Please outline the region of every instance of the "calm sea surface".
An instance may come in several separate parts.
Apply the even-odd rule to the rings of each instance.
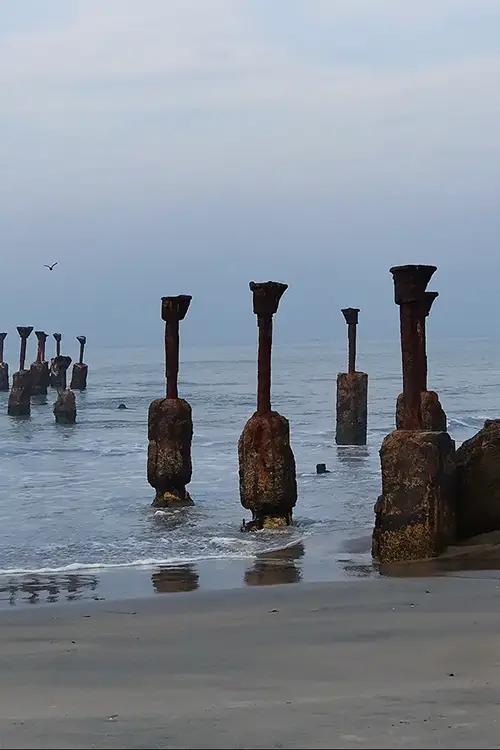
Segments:
[[[53,394],[33,405],[30,420],[11,419],[6,414],[7,394],[0,394],[0,575],[4,581],[21,574],[49,574],[130,566],[175,566],[203,560],[249,560],[259,553],[300,543],[305,551],[320,547],[323,560],[343,558],[346,541],[369,535],[373,520],[373,505],[380,490],[378,450],[383,436],[393,428],[395,399],[400,389],[400,358],[397,342],[361,342],[358,368],[370,373],[368,448],[336,448],[334,440],[334,386],[337,371],[345,369],[344,345],[275,346],[273,361],[273,407],[290,420],[292,443],[297,462],[299,497],[295,513],[296,526],[285,531],[243,534],[238,531],[243,517],[250,518],[239,503],[236,444],[245,421],[255,409],[255,348],[182,348],[180,394],[192,403],[194,424],[193,479],[189,489],[196,504],[193,508],[159,514],[150,507],[154,492],[146,480],[147,412],[149,401],[164,394],[162,349],[88,349],[89,376],[88,391],[77,395],[77,426],[56,426],[52,414]],[[437,389],[449,419],[449,430],[458,443],[476,433],[486,418],[498,416],[500,400],[500,358],[498,342],[445,340],[429,345],[429,387]],[[332,473],[316,477],[315,464],[324,461]],[[119,402],[127,404],[127,410],[117,410]],[[359,557],[369,559],[365,546]]]

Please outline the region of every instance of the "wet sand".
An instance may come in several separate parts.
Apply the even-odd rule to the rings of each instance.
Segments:
[[[0,612],[0,741],[4,747],[21,748],[150,748],[229,748],[498,747],[500,740],[500,582],[498,572],[475,578],[469,573],[463,577],[358,580],[320,584],[291,584],[234,590],[187,593],[124,601],[88,601]]]

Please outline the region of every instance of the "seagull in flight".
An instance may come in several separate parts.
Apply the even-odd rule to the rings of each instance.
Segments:
[[[46,264],[44,264],[44,267],[48,268],[51,272],[58,263],[57,261],[50,265]]]

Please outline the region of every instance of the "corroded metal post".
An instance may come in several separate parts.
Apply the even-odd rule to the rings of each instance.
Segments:
[[[192,298],[189,294],[162,298],[162,318],[165,322],[165,356],[166,398],[155,400],[150,404],[148,418],[148,459],[147,470],[148,482],[157,490],[153,505],[157,507],[192,505],[192,500],[186,488],[192,477],[191,448],[193,429],[191,408],[188,402],[178,397],[179,343],[179,323],[186,316]]]
[[[382,475],[382,493],[375,506],[376,517],[372,549],[373,555],[382,563],[425,558],[437,555],[456,538],[456,488],[455,445],[446,431],[446,418],[436,393],[427,390],[427,370],[425,322],[437,293],[426,291],[426,287],[435,270],[436,266],[409,265],[392,268],[395,290],[395,300],[400,309],[403,391],[398,398],[396,413],[396,430],[385,437],[380,451]]]
[[[356,341],[358,318],[360,310],[357,308],[346,308],[341,310],[348,326],[348,372],[352,373],[356,371]]]
[[[55,339],[56,345],[56,357],[60,356],[61,350],[61,344],[62,334],[60,333],[53,333],[53,338]]]
[[[356,372],[356,338],[359,312],[359,308],[346,308],[341,310],[348,327],[348,373],[338,373],[337,380],[336,413],[336,444],[341,445],[366,445],[367,437],[367,411],[368,375],[363,372]]]
[[[165,369],[167,388],[167,398],[174,399],[178,398],[179,345],[179,322],[183,320],[188,310],[192,297],[188,295],[180,295],[176,297],[166,297],[162,298],[162,318],[165,322]]]
[[[80,346],[79,357],[79,361],[73,365],[72,376],[70,386],[71,390],[85,390],[87,385],[88,366],[84,362],[84,350],[86,342],[86,336],[77,336],[76,338]]]
[[[426,291],[426,287],[435,271],[436,266],[416,265],[408,265],[390,268],[394,279],[395,301],[400,308],[400,323],[403,379],[403,393],[399,396],[396,411],[396,424],[399,429],[426,429],[441,431],[446,429],[446,416],[435,393],[427,390],[427,369],[425,320],[438,293]]]
[[[4,360],[4,341],[7,335],[7,332],[1,332],[0,335],[0,391],[9,391],[9,375],[8,364]]]
[[[37,356],[36,361],[32,364],[30,369],[31,375],[31,391],[32,395],[46,395],[49,382],[49,371],[48,362],[45,361],[45,350],[46,340],[48,336],[44,331],[34,331],[38,341]]]
[[[250,523],[243,523],[242,530],[289,525],[292,521],[292,511],[297,499],[295,460],[290,445],[289,422],[275,411],[271,411],[271,360],[272,338],[272,316],[276,313],[281,297],[287,288],[286,284],[274,282],[259,283],[251,282],[250,289],[253,294],[253,310],[257,317],[259,336],[257,386],[257,410],[245,425],[238,444],[240,488],[240,497],[243,507],[250,509],[253,517]]]
[[[31,375],[30,370],[25,370],[26,350],[27,340],[34,328],[21,326],[17,328],[20,338],[20,348],[19,371],[13,374],[12,388],[9,395],[8,406],[8,414],[12,416],[30,416],[31,381]]]

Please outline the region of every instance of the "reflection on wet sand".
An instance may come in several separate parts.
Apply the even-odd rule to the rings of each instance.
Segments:
[[[21,602],[35,604],[44,602],[53,603],[63,599],[70,601],[82,598],[86,592],[95,592],[98,585],[98,579],[92,575],[67,574],[69,575],[31,575],[15,579],[8,579],[6,583],[0,586],[0,601],[7,601],[11,606]]]
[[[193,591],[199,587],[199,575],[197,569],[193,564],[161,568],[152,573],[151,579],[154,590],[159,593],[169,593]]]
[[[250,586],[283,584],[288,583],[298,583],[302,576],[300,568],[297,566],[295,561],[303,557],[305,553],[304,545],[300,542],[292,546],[282,549],[258,555],[252,567],[247,570],[244,575],[244,581],[246,585]]]

